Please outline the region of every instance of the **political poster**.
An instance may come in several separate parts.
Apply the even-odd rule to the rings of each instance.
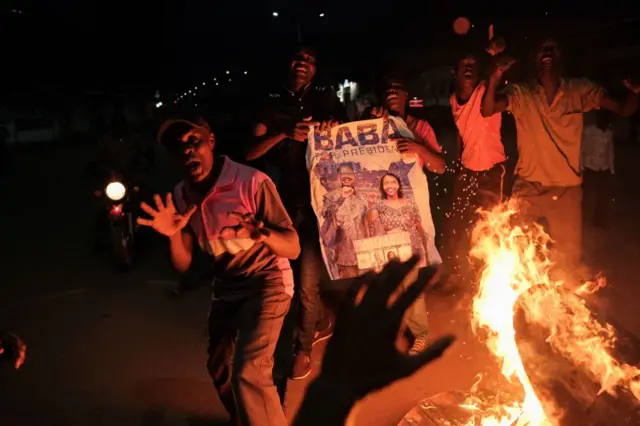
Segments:
[[[312,205],[317,217],[323,258],[332,280],[357,277],[371,270],[379,272],[390,259],[405,260],[417,253],[421,259],[419,267],[442,262],[434,242],[435,232],[429,204],[429,192],[427,180],[418,157],[412,154],[402,154],[396,149],[395,140],[402,137],[413,139],[413,135],[403,120],[396,117],[391,117],[346,123],[325,131],[311,129],[307,151],[307,166],[310,176]]]

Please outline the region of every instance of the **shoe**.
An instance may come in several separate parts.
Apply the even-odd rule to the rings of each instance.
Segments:
[[[311,365],[311,358],[309,354],[303,352],[296,354],[295,358],[292,372],[291,377],[292,380],[299,380],[304,379],[310,375],[312,370]]]
[[[331,322],[330,320],[328,325],[324,330],[316,331],[314,335],[314,339],[312,345],[313,346],[314,346],[318,343],[328,339],[332,336],[334,332],[334,328],[332,320]]]
[[[428,340],[427,336],[428,335],[424,334],[415,338],[413,345],[409,351],[408,354],[414,356],[412,355],[417,355],[423,352],[427,346]]]

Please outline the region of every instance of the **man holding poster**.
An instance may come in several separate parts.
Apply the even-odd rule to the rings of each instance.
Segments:
[[[332,322],[324,308],[320,295],[320,284],[324,270],[319,244],[317,221],[311,207],[309,181],[305,159],[307,139],[311,126],[319,125],[325,128],[346,120],[346,116],[337,96],[330,88],[315,85],[313,81],[316,71],[316,52],[313,48],[303,47],[295,52],[289,65],[288,82],[275,93],[270,93],[269,100],[254,130],[255,142],[248,153],[247,160],[255,160],[262,157],[274,168],[279,176],[274,179],[286,209],[299,235],[302,251],[300,257],[293,265],[296,277],[296,293],[299,298],[299,315],[297,327],[296,357],[292,371],[292,379],[303,379],[311,373],[311,352],[313,345],[330,337],[333,332]],[[322,168],[323,172],[335,175],[335,171]]]
[[[332,280],[356,277],[370,271],[379,270],[382,262],[397,258],[403,262],[415,254],[420,256],[419,268],[442,263],[434,243],[435,232],[429,204],[429,190],[422,166],[442,172],[444,168],[444,160],[431,148],[415,140],[414,134],[402,118],[383,112],[382,118],[348,123],[329,129],[313,128],[309,136],[307,163],[310,172],[312,204],[318,218],[323,258]],[[421,298],[412,307],[408,316],[408,326],[416,338],[410,353],[418,353],[425,347],[428,326],[425,300]],[[389,92],[400,98],[394,87]],[[337,174],[326,172],[335,169]]]

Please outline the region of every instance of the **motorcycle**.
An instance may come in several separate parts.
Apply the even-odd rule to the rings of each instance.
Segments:
[[[102,191],[96,191],[96,195],[104,198],[104,203],[106,207],[108,224],[108,232],[109,244],[112,257],[116,266],[124,272],[129,271],[133,267],[135,258],[136,232],[138,226],[136,222],[137,208],[136,195],[140,192],[139,187],[128,184],[122,176],[113,174]]]

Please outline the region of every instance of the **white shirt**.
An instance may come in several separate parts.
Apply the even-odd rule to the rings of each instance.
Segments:
[[[610,127],[603,131],[594,124],[585,126],[582,137],[581,156],[581,169],[587,168],[594,171],[599,171],[610,170],[613,175],[614,171],[614,159],[613,136],[613,132]]]

